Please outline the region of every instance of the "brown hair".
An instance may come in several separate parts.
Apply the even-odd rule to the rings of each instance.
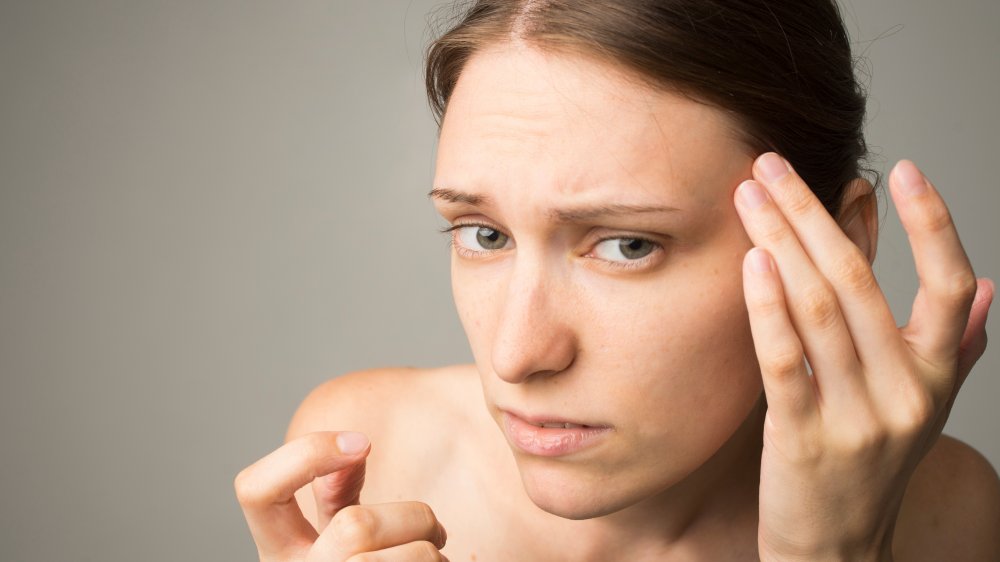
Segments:
[[[835,0],[476,0],[463,8],[449,29],[427,48],[425,75],[427,94],[437,123],[440,128],[451,95],[466,62],[478,49],[513,38],[544,48],[593,55],[629,69],[646,82],[724,110],[738,122],[743,140],[754,156],[772,150],[786,157],[834,217],[838,214],[845,186],[864,172],[872,175],[876,188],[882,179],[877,172],[861,165],[869,155],[863,134],[866,94],[856,80],[849,40]]]

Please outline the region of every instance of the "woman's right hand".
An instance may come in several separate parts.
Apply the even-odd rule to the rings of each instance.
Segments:
[[[369,439],[359,432],[312,432],[290,441],[240,472],[235,479],[236,494],[263,562],[284,562],[439,561],[448,559],[438,550],[445,545],[446,533],[427,503],[412,501],[360,505],[359,499],[364,480],[366,458],[370,450]],[[295,498],[295,492],[312,481],[317,510],[317,528],[306,520]]]

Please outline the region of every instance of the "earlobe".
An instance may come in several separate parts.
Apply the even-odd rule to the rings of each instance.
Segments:
[[[845,233],[867,257],[870,264],[874,262],[877,248],[878,234],[878,201],[872,184],[864,178],[854,178],[845,189],[837,222]]]

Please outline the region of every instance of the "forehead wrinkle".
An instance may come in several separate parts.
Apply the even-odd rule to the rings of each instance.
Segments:
[[[608,216],[618,216],[634,214],[671,212],[681,210],[674,207],[660,206],[619,204],[611,204],[573,209],[551,209],[546,214],[552,220],[558,222],[581,222]]]
[[[513,133],[540,141],[536,149],[551,151],[551,141],[568,132],[566,125],[586,128],[593,139],[607,139],[610,133],[620,132],[620,123],[607,115],[608,107],[633,114],[641,114],[646,122],[652,120],[661,137],[665,137],[655,114],[654,104],[660,92],[632,73],[617,67],[601,57],[585,53],[539,50],[518,40],[505,46],[541,59],[553,71],[543,75],[545,87],[529,86],[520,90],[519,73],[502,86],[509,95],[505,97],[516,102],[512,112],[498,103],[490,112],[480,116],[484,123],[477,128],[484,139],[509,140]],[[645,144],[629,135],[623,136],[619,134],[617,140],[627,146],[636,147]],[[631,171],[614,151],[608,150],[617,165],[631,175]],[[491,131],[489,126],[499,119],[502,123],[499,131]],[[503,51],[503,43],[488,50]],[[620,91],[619,84],[625,84],[628,89],[627,93]],[[527,98],[536,103],[525,105]],[[581,90],[587,90],[588,94],[581,96]],[[517,124],[517,128],[511,128],[511,122]]]
[[[553,63],[548,72],[522,68],[520,62],[507,60],[509,53],[480,52],[471,62],[459,82],[442,138],[452,150],[439,152],[440,187],[461,187],[461,182],[473,180],[473,185],[504,187],[491,202],[487,196],[459,201],[474,206],[533,207],[535,216],[565,222],[597,217],[593,207],[570,208],[589,199],[592,206],[602,204],[601,190],[590,189],[600,184],[616,185],[618,201],[630,191],[633,204],[656,204],[665,190],[699,206],[717,190],[704,191],[706,176],[715,177],[722,142],[732,137],[732,122],[716,109],[679,93],[659,90],[637,81],[635,75],[581,56],[564,57],[528,49],[520,51]],[[625,209],[605,210],[602,215],[625,214]],[[725,139],[717,139],[720,128]]]
[[[636,172],[636,165],[645,166],[645,161],[628,165],[621,156],[628,153],[628,149],[641,152],[652,144],[664,151],[660,162],[668,167],[673,176],[672,143],[663,128],[658,113],[664,109],[660,93],[628,72],[608,66],[603,59],[583,55],[562,60],[586,74],[597,77],[594,83],[624,82],[630,86],[630,95],[622,95],[614,89],[601,88],[596,91],[605,100],[596,106],[588,99],[589,106],[579,99],[579,91],[561,87],[559,81],[551,78],[548,83],[561,102],[558,106],[570,121],[589,130],[593,139],[604,139],[613,138],[617,142],[610,144],[602,143],[601,154],[610,158],[619,169],[627,175],[635,189],[644,194],[655,194],[657,190],[646,183]],[[633,122],[628,134],[624,134],[619,122],[610,119],[600,113],[610,106],[642,118]],[[576,192],[571,182],[564,182],[562,186],[569,193]],[[657,133],[652,140],[646,136],[651,128]],[[565,216],[573,215],[574,211],[568,211]],[[623,214],[603,212],[602,214]],[[593,154],[587,161],[592,162]]]
[[[542,211],[542,215],[554,222],[563,223],[573,223],[589,221],[599,218],[648,213],[657,213],[674,212],[682,210],[675,207],[656,205],[612,203],[573,208],[553,208]],[[493,199],[486,195],[463,192],[449,188],[440,187],[432,189],[428,194],[429,197],[478,207],[494,207]]]

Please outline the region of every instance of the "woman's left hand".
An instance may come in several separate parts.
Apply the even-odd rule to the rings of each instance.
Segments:
[[[778,156],[768,152],[754,163],[753,178],[737,188],[737,210],[755,247],[744,258],[744,291],[767,401],[760,481],[758,543],[761,560],[890,560],[893,529],[910,476],[941,433],[959,388],[986,347],[985,320],[995,290],[991,280],[976,278],[942,197],[911,161],[900,161],[890,175],[890,190],[913,250],[920,285],[908,324],[899,329],[865,255],[844,232],[798,175]]]

